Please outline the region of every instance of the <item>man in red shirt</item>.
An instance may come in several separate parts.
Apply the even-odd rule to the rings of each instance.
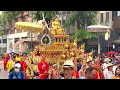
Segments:
[[[6,66],[8,61],[8,54],[4,54],[3,60],[4,64],[4,70],[7,70]]]
[[[100,65],[100,63],[96,62],[94,65],[95,71],[96,69],[95,79],[104,79],[104,75]]]
[[[77,70],[77,60],[73,60],[74,66],[74,70],[72,74],[73,79],[78,79],[79,77],[79,72]]]
[[[38,65],[39,75],[40,79],[47,79],[47,75],[49,68],[49,64],[44,60],[46,60],[46,56],[44,55],[42,55],[40,63]]]
[[[25,61],[23,60],[25,59],[23,55],[20,62],[21,66],[21,70],[25,73],[25,78],[26,76],[26,71],[27,65]]]

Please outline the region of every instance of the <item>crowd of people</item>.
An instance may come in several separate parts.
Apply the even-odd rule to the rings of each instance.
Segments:
[[[9,72],[9,74],[8,78],[11,79],[120,79],[120,54],[111,55],[107,55],[103,54],[104,55],[93,56],[93,60],[87,60],[86,64],[84,64],[83,65],[82,60],[77,59],[71,60],[67,60],[61,65],[59,65],[56,63],[53,64],[46,62],[46,57],[45,55],[41,55],[40,58],[41,59],[38,65],[37,64],[39,72],[37,73],[31,70],[28,63],[28,58],[27,54],[20,54],[22,53],[17,54],[12,52],[13,53],[5,54],[3,58],[4,66],[4,70]]]

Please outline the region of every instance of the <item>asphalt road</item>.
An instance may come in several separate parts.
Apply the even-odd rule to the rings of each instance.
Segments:
[[[1,68],[0,75],[0,79],[8,79],[8,72],[6,71],[4,71],[3,65],[4,64],[0,65],[0,70]]]

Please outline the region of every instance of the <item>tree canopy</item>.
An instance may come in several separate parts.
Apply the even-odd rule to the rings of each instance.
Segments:
[[[95,18],[97,14],[97,11],[72,11],[68,17],[67,18],[65,22],[64,27],[68,27],[68,26],[73,24],[73,23],[77,22],[77,27],[78,29],[82,28],[86,28],[86,26],[97,23],[95,22]]]
[[[33,12],[35,12],[35,13],[33,13],[34,15],[33,15],[33,18],[34,20],[37,20],[37,21],[43,19],[43,15],[42,14],[44,14],[45,19],[47,22],[50,22],[52,20],[52,18],[56,17],[56,15],[58,14],[58,11],[33,11]],[[18,16],[20,13],[22,13],[23,11],[3,11],[2,14],[4,18],[4,21],[8,20],[8,21],[10,21],[15,18],[15,17]],[[32,12],[32,11],[31,11]]]
[[[44,14],[44,17],[47,22],[50,23],[50,21],[54,18],[55,18],[58,13],[58,11],[36,11],[35,15],[34,15],[33,19],[38,21],[39,20],[43,19],[43,15],[41,14]]]
[[[88,26],[96,23],[95,20],[96,14],[97,16],[97,11],[72,11],[68,17],[67,18],[63,26],[66,27],[67,27],[75,23],[76,22],[77,23],[77,27],[75,35],[71,36],[72,41],[73,40],[77,37],[80,42],[81,40],[81,42],[85,40],[85,39],[89,39],[97,37],[97,35],[89,32],[87,32],[86,27]]]
[[[3,17],[2,13],[0,16],[0,36],[4,35],[5,34],[4,30],[5,24],[5,17]]]
[[[13,19],[21,13],[24,11],[3,11],[2,13],[5,19],[5,20],[9,20],[9,21]]]

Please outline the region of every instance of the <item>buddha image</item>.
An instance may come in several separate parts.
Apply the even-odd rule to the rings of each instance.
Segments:
[[[48,36],[45,36],[42,40],[43,44],[48,44],[50,41]]]

